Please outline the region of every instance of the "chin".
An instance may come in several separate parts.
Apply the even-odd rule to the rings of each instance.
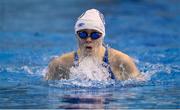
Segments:
[[[93,49],[93,48],[88,47],[84,49],[86,55],[88,56],[92,56],[94,52]]]
[[[93,55],[93,51],[91,50],[85,50],[85,54],[88,56],[89,56]]]

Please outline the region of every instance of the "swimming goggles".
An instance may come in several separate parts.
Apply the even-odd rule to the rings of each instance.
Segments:
[[[87,39],[89,37],[93,40],[95,40],[101,37],[103,35],[101,33],[97,32],[91,32],[89,36],[88,33],[85,31],[78,31],[77,33],[80,38],[83,39]]]

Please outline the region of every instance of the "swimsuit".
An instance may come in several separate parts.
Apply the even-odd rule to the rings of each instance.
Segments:
[[[106,48],[105,53],[103,58],[103,62],[102,66],[108,69],[109,74],[111,78],[111,79],[115,79],[114,73],[113,73],[109,63],[108,54],[108,50],[107,46],[104,47]],[[78,61],[79,59],[77,52],[74,52],[74,67],[78,67],[79,65]]]

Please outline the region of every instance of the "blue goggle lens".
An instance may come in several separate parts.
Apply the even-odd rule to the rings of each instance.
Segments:
[[[91,39],[97,39],[101,37],[100,33],[96,32],[92,32],[94,33],[91,33]]]
[[[78,36],[82,39],[87,39],[85,38],[91,37],[91,39],[95,40],[101,37],[101,34],[98,32],[93,32],[89,35],[91,36],[88,36],[88,33],[84,31],[80,31],[82,32],[78,32]]]
[[[88,36],[87,32],[78,32],[78,36],[82,39],[86,39]]]

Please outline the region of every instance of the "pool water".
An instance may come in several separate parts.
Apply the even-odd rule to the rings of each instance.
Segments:
[[[154,1],[148,0],[127,0],[123,1],[119,0],[94,0],[90,1],[78,0],[76,1],[72,0],[64,1],[56,0],[52,1],[44,0],[22,0],[18,1],[2,0],[0,2],[0,12],[1,16],[0,21],[0,108],[44,108],[48,109],[53,108],[60,108],[64,109],[69,108],[109,109],[132,108],[136,109],[140,108],[145,109],[145,108],[152,109],[154,108],[159,109],[165,108],[172,109],[180,109],[180,75],[180,32],[179,28],[180,22],[180,6],[179,8],[180,1],[176,0],[158,0]],[[44,80],[45,71],[50,60],[54,57],[77,49],[77,46],[73,28],[77,17],[84,11],[91,8],[96,8],[103,12],[106,20],[106,32],[105,43],[114,48],[126,53],[133,58],[141,73],[146,76],[146,81],[140,82],[131,80],[125,81],[105,81],[107,82],[95,81],[67,80],[57,81],[48,81]]]

